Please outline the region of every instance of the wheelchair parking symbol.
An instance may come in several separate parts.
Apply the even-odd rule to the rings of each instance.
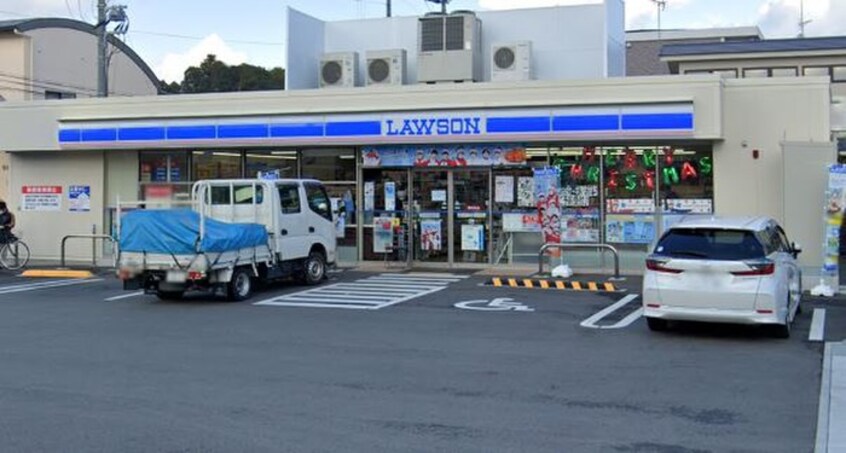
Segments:
[[[512,301],[514,299],[507,298],[496,298],[492,300],[473,300],[460,302],[453,305],[457,308],[478,311],[496,311],[500,312],[504,311],[527,312],[534,312],[534,309],[521,303]]]

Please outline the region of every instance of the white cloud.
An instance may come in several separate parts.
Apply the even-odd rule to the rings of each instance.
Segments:
[[[81,17],[77,2],[67,2],[64,0],[3,0],[0,9],[29,17],[71,17],[77,19]],[[82,14],[87,19],[91,20],[94,12],[90,9],[85,9],[91,3],[86,1],[81,4],[83,9]],[[70,10],[67,6],[70,5]]]
[[[625,0],[626,18],[626,29],[657,28],[657,6],[652,0]],[[484,9],[490,9],[497,10],[538,7],[553,6],[560,6],[602,3],[602,0],[479,0],[479,5]],[[673,0],[667,2],[666,12],[677,10],[686,6],[691,0]]]
[[[166,53],[159,64],[153,65],[155,71],[158,76],[168,82],[182,82],[185,70],[189,67],[198,65],[210,54],[216,55],[217,59],[231,65],[237,65],[246,62],[248,58],[247,54],[233,49],[217,34],[211,34],[184,53]]]
[[[759,17],[758,22],[767,37],[771,38],[796,36],[799,32],[800,10],[800,0],[765,0],[758,9]],[[811,1],[805,0],[805,19],[812,21],[806,25],[806,36],[846,35],[846,3],[841,0],[815,0]]]

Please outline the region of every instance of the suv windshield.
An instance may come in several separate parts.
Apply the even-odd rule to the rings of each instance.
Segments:
[[[764,249],[752,231],[736,230],[704,229],[672,229],[665,234],[658,243],[655,250],[655,255],[675,258],[694,259],[727,260],[740,260],[759,259],[765,256]]]

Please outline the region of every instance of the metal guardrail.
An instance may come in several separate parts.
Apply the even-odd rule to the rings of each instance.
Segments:
[[[103,234],[70,234],[65,236],[64,236],[61,242],[61,267],[64,268],[66,264],[66,244],[68,239],[92,239],[92,267],[97,267],[96,241],[99,239],[112,241],[113,245],[115,241],[113,237]]]
[[[608,244],[591,243],[561,244],[549,243],[551,244],[546,244],[541,247],[538,254],[539,274],[543,274],[544,260],[545,252],[550,249],[590,249],[611,251],[614,257],[614,280],[620,280],[624,279],[620,275],[620,262],[619,251],[614,247]]]

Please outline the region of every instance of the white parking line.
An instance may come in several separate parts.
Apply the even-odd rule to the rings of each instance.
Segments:
[[[808,341],[824,341],[824,334],[825,320],[826,310],[821,308],[815,308],[813,312],[812,319],[811,328],[809,334]]]
[[[144,291],[139,291],[137,292],[115,296],[104,299],[104,301],[112,301],[124,299],[144,295]]]
[[[619,301],[604,309],[598,312],[581,322],[580,326],[587,328],[600,329],[617,329],[625,327],[637,320],[642,315],[642,307],[636,310],[614,325],[604,326],[600,326],[595,323],[612,313],[628,304],[637,298],[638,294],[631,294],[626,296]]]
[[[77,280],[53,280],[51,281],[28,284],[0,287],[0,295],[10,294],[24,292],[60,287],[76,285],[103,281],[103,279],[81,279]]]

